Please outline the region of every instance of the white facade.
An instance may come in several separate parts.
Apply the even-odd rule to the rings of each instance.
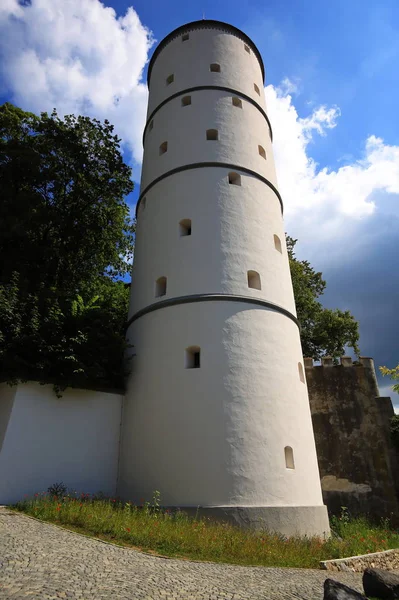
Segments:
[[[320,534],[328,532],[327,510],[323,505],[301,348],[284,233],[281,202],[277,191],[270,126],[266,114],[261,58],[255,46],[243,33],[228,25],[212,21],[200,21],[178,29],[162,41],[150,64],[148,120],[144,135],[144,154],[128,332],[135,354],[124,407],[118,493],[133,501],[150,500],[154,491],[159,489],[163,505],[200,508],[254,526],[267,526],[285,533]],[[188,347],[199,353],[199,359],[186,358]],[[229,182],[232,172],[240,177],[240,186]],[[190,361],[199,361],[199,368],[186,368]]]
[[[59,399],[55,396],[52,385],[42,385],[30,382],[13,387],[4,384],[0,384],[0,504],[14,503],[23,499],[25,494],[31,496],[36,493],[45,491],[53,484],[61,481],[70,489],[86,493],[96,493],[100,491],[111,496],[116,492],[121,417],[122,395],[114,393],[86,390],[67,389]]]

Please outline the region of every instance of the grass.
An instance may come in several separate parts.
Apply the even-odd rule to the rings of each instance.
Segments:
[[[32,498],[26,498],[13,507],[18,510],[42,520],[58,524],[70,529],[119,544],[172,557],[245,565],[318,568],[319,561],[380,551],[399,547],[399,532],[392,529],[386,519],[380,526],[372,526],[365,518],[351,519],[344,508],[340,518],[332,518],[333,537],[326,541],[316,538],[292,537],[288,539],[266,532],[253,532],[203,518],[193,519],[181,512],[173,513],[161,509],[159,494],[155,492],[153,502],[140,507],[113,499],[93,497],[87,494],[56,496],[47,493],[37,494]]]

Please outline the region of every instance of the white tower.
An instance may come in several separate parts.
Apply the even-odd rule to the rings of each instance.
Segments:
[[[272,132],[265,105],[263,61],[254,43],[239,29],[218,21],[204,20],[187,24],[170,33],[156,48],[148,68],[149,104],[144,136],[144,154],[127,340],[135,346],[132,370],[124,405],[118,494],[133,501],[150,500],[155,490],[160,490],[162,505],[197,510],[252,526],[265,526],[284,533],[321,534],[329,531],[327,512],[323,504],[301,348],[283,226],[282,201],[278,191],[272,149]]]

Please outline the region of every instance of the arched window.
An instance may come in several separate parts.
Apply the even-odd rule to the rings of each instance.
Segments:
[[[236,97],[232,97],[232,102],[233,106],[237,107],[242,108],[242,100],[240,98]]]
[[[275,234],[274,235],[274,241],[275,249],[282,253],[282,247],[280,238]]]
[[[191,96],[183,96],[181,100],[181,105],[184,106],[182,107],[191,105]]]
[[[216,141],[218,140],[218,130],[214,129],[210,129],[206,131],[206,138],[207,140]]]
[[[173,83],[174,79],[174,74],[170,74],[166,79],[166,85],[171,85],[169,84]]]
[[[258,86],[254,83],[254,89],[257,94],[260,95],[260,90]]]
[[[200,354],[201,352],[200,347],[196,346],[191,346],[185,350],[185,368],[200,368]]]
[[[254,289],[261,290],[261,281],[259,273],[251,270],[247,272],[248,286],[250,288]]]
[[[301,382],[305,383],[305,379],[303,367],[301,362],[298,362],[298,367],[299,377]]]
[[[234,172],[230,172],[228,175],[229,184],[240,186],[241,186],[241,177],[238,173]]]
[[[189,35],[188,33],[183,35],[182,36],[182,42],[187,41],[189,39]]]
[[[153,128],[154,123],[152,119],[149,124],[149,130],[150,132]]]
[[[145,209],[146,207],[146,197],[144,197],[140,202],[139,208],[140,214],[140,216]]]
[[[166,295],[167,283],[167,279],[165,276],[161,276],[163,277],[159,277],[156,281],[155,288],[155,295],[156,297],[160,297]]]
[[[289,469],[295,469],[293,451],[292,447],[288,446],[287,445],[284,449],[285,457],[286,468]]]
[[[245,51],[249,53],[249,55],[251,51],[250,50],[249,46],[245,44],[244,45]]]
[[[159,155],[161,155],[167,152],[168,146],[168,142],[166,141],[162,143],[159,148]]]
[[[219,72],[221,71],[220,64],[215,63],[211,63],[213,64],[210,64],[210,71],[213,72]]]
[[[186,236],[190,236],[191,234],[191,219],[184,219],[179,222],[179,232],[181,237]]]
[[[266,153],[264,148],[260,145],[258,145],[258,150],[259,154],[262,158],[266,160]]]

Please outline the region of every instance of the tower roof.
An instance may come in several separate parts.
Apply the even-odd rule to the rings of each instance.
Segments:
[[[263,61],[260,52],[252,40],[241,30],[227,23],[221,21],[204,19],[196,21],[190,22],[177,28],[167,35],[157,46],[149,62],[147,77],[147,84],[149,87],[151,74],[154,63],[161,51],[174,39],[180,35],[188,31],[198,29],[218,29],[229,33],[238,37],[251,47],[259,62],[262,71],[263,83],[265,78],[265,73]]]

